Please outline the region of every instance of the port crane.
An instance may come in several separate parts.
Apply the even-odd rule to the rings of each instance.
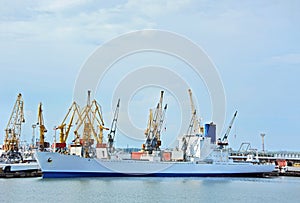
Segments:
[[[76,124],[81,118],[80,108],[78,104],[74,101],[68,111],[62,122],[56,129],[60,130],[59,139],[59,143],[56,143],[56,147],[59,148],[65,148],[66,146],[66,142],[70,132],[72,125],[73,127],[74,119],[77,119],[75,123]]]
[[[182,138],[182,146],[181,148],[184,153],[184,160],[186,160],[187,156],[186,156],[188,148],[190,142],[192,136],[192,142],[197,142],[198,138],[199,140],[199,135],[202,135],[204,130],[202,126],[200,124],[200,118],[198,118],[197,114],[197,110],[196,110],[193,99],[192,90],[190,89],[188,89],[189,96],[190,100],[191,110],[191,118],[186,135]]]
[[[91,153],[95,153],[91,147],[94,143],[94,139],[97,143],[96,148],[101,148],[105,147],[106,149],[106,145],[103,141],[103,131],[106,130],[110,130],[104,126],[104,121],[102,116],[101,107],[97,101],[95,100],[94,99],[91,103],[90,93],[92,92],[88,91],[87,105],[84,107],[80,113],[80,119],[76,123],[76,127],[74,131],[75,138],[72,142],[76,145],[81,145],[83,150],[83,156],[86,157],[90,157]]]
[[[217,144],[217,146],[218,144],[220,148],[224,148],[223,147],[228,145],[228,137],[230,132],[235,119],[237,115],[237,111],[235,111],[234,115],[223,137],[218,139]]]
[[[160,140],[161,135],[161,131],[164,120],[165,115],[167,108],[167,103],[162,109],[164,91],[161,91],[160,99],[155,110],[154,115],[153,114],[151,108],[150,111],[147,129],[145,131],[146,139],[145,144],[142,145],[143,150],[147,151],[151,154],[153,150],[159,150],[161,145],[161,138]]]
[[[113,145],[116,131],[117,127],[117,123],[119,111],[120,103],[120,99],[118,99],[117,105],[114,113],[114,117],[112,123],[109,134],[108,135],[108,148],[110,153],[114,152],[113,151]]]
[[[194,133],[193,127],[195,122],[194,122],[196,118],[195,113],[196,115],[196,110],[195,110],[192,115],[189,125],[186,135],[182,138],[183,143],[182,148],[181,148],[185,155],[187,150],[187,149],[189,141],[190,141],[191,136],[192,136],[196,135],[192,133]]]
[[[147,138],[149,134],[152,127],[153,116],[153,112],[151,108],[149,111],[149,114],[147,127],[144,133],[146,135],[146,139]]]
[[[198,118],[196,109],[194,103],[193,99],[192,90],[190,89],[188,89],[190,101],[192,117],[191,121],[189,128],[190,126],[189,133],[192,134],[203,134],[203,127],[200,126],[200,118]]]
[[[40,103],[38,107],[38,117],[37,126],[39,126],[39,132],[40,136],[39,140],[40,138],[38,145],[39,143],[39,149],[40,151],[44,151],[45,148],[49,147],[49,143],[47,142],[45,142],[45,134],[47,131],[47,130],[44,124],[43,112],[42,107],[42,103]]]
[[[91,103],[90,100],[90,91],[88,91],[88,95],[87,104],[83,109],[80,115],[81,115],[81,119],[76,128],[74,132],[75,136],[80,137],[78,133],[79,129],[83,126],[83,141],[88,142],[93,141],[91,140],[91,136],[92,134],[95,140],[96,138],[97,144],[98,145],[102,145],[103,143],[103,131],[105,130],[109,130],[109,128],[104,127],[104,122],[101,110],[101,106],[99,104],[95,99]],[[98,128],[99,130],[99,134],[97,134]]]
[[[22,94],[20,92],[17,97],[17,99],[15,103],[9,120],[7,126],[5,130],[6,133],[4,141],[3,149],[6,151],[18,151],[21,133],[21,129],[22,125],[25,121],[24,116],[24,102],[22,98]]]

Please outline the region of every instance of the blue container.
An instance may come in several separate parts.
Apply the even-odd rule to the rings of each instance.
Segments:
[[[212,122],[208,124],[205,124],[205,128],[204,135],[205,137],[209,137],[211,138],[211,142],[214,143],[216,142],[216,125]]]

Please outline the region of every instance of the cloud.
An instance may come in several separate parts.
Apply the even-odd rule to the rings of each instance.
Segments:
[[[296,65],[300,65],[300,53],[288,53],[286,54],[274,56],[268,59],[268,63],[275,64],[281,64]]]
[[[8,39],[33,42],[40,42],[40,41],[53,43],[53,41],[100,44],[100,43],[125,32],[139,29],[152,28],[156,27],[156,20],[159,16],[166,15],[179,11],[185,8],[190,2],[189,0],[185,1],[159,1],[154,2],[147,0],[142,1],[132,0],[125,2],[121,2],[113,4],[104,1],[84,0],[67,0],[41,1],[31,0],[21,4],[17,4],[10,3],[1,8],[0,20],[0,33],[1,39]]]
[[[90,0],[49,0],[47,1],[42,1],[39,6],[34,9],[36,10],[46,12],[58,12],[63,11],[81,6],[91,2]]]

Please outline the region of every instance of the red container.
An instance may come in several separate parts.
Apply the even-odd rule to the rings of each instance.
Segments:
[[[55,147],[58,148],[65,148],[66,147],[66,143],[55,143]],[[54,142],[52,145],[52,148],[54,148]]]
[[[87,140],[89,145],[93,145],[94,143],[94,139],[89,139]],[[82,146],[85,141],[84,139],[80,139],[80,143]]]
[[[279,167],[283,167],[287,166],[287,164],[286,160],[276,160],[278,164]]]
[[[103,144],[97,143],[96,148],[106,148],[106,144]]]
[[[163,152],[163,161],[171,161],[171,152]]]
[[[132,152],[131,155],[131,159],[140,160],[141,156],[142,156],[143,152]]]

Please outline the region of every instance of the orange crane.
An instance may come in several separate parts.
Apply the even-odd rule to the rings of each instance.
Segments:
[[[3,149],[6,151],[18,151],[21,133],[21,129],[22,123],[26,122],[25,121],[24,116],[24,110],[23,108],[24,104],[21,93],[19,93],[17,97],[17,99],[15,103],[9,120],[7,126],[5,130],[6,133],[4,141]]]

